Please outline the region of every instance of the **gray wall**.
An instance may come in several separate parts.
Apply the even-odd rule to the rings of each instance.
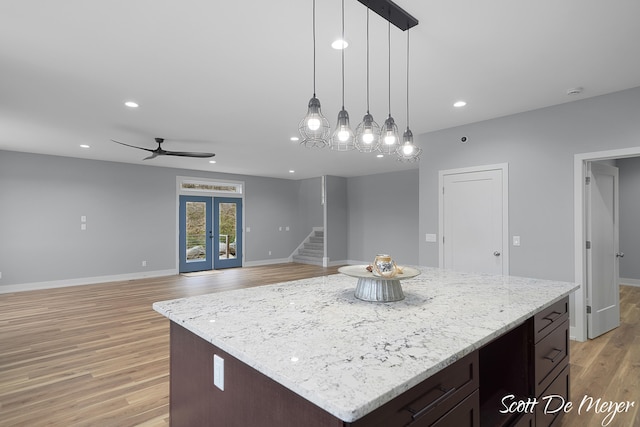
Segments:
[[[325,231],[326,251],[330,263],[339,262],[343,262],[348,259],[348,221],[347,186],[347,178],[332,176],[326,176],[325,180],[326,192],[326,226]]]
[[[400,264],[418,265],[418,231],[419,213],[418,209],[419,187],[419,169],[412,169],[405,171],[350,178],[347,184],[347,192],[349,212],[348,219],[348,258],[354,261],[371,262],[377,253],[388,253]]]
[[[626,254],[620,261],[620,277],[640,281],[640,157],[621,159],[616,162],[619,169],[619,184],[620,206],[619,218],[620,232],[620,250]]]
[[[640,146],[640,88],[633,89],[473,124],[420,135],[417,139],[424,151],[420,166],[420,235],[438,232],[438,171],[448,169],[509,162],[509,204],[510,236],[521,235],[521,247],[510,247],[510,274],[515,275],[562,280],[574,280],[573,164],[574,154]],[[438,266],[438,247],[436,243],[427,243],[419,239],[419,264]],[[466,144],[459,143],[462,136],[470,138]]]
[[[245,181],[245,225],[252,228],[245,236],[245,262],[287,258],[297,245],[291,232],[279,232],[279,226],[295,226],[297,219],[299,185],[296,181],[126,164],[4,151],[0,152],[0,286],[5,285],[131,274],[176,269],[176,175]],[[81,215],[87,216],[87,231],[80,231]],[[147,260],[147,267],[140,266],[143,260]]]

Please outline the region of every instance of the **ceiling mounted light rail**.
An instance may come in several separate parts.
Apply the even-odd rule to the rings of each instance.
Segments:
[[[410,29],[418,24],[418,20],[393,2],[389,0],[357,0],[362,4],[366,6],[383,18],[403,31]]]

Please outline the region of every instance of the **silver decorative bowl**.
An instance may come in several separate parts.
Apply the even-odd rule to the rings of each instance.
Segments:
[[[338,269],[339,273],[358,278],[355,294],[356,298],[366,301],[377,302],[391,302],[403,300],[405,298],[400,281],[418,276],[421,272],[416,269],[408,267],[401,267],[402,273],[397,275],[392,278],[384,278],[366,270],[367,265],[356,265],[354,266],[343,266]]]

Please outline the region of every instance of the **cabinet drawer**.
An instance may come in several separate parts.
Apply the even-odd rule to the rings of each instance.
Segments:
[[[536,427],[546,427],[559,425],[562,414],[564,414],[563,410],[559,410],[555,412],[558,408],[560,404],[560,399],[556,399],[549,402],[548,413],[545,413],[545,408],[547,401],[541,400],[540,402],[536,407]],[[553,381],[545,391],[540,396],[562,396],[565,402],[569,401],[569,366],[567,365]]]
[[[537,342],[556,328],[569,318],[569,303],[568,296],[543,310],[534,316],[534,342]]]
[[[566,321],[535,345],[534,359],[535,367],[535,394],[537,396],[548,387],[553,380],[564,367],[568,365],[569,357],[569,323],[567,319]]]
[[[477,389],[479,381],[478,351],[475,351],[438,372],[421,383],[355,422],[347,425],[351,427],[376,427],[415,426],[430,425],[441,417]]]
[[[466,398],[446,414],[435,422],[430,424],[417,422],[409,425],[411,427],[448,427],[452,426],[461,427],[479,427],[480,423],[479,410],[479,391],[477,390]]]

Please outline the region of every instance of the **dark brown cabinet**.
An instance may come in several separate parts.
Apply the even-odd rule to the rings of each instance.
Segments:
[[[568,298],[564,298],[479,349],[472,352],[354,422],[346,423],[175,323],[171,321],[171,369],[170,406],[171,426],[176,427],[200,425],[232,427],[299,427],[416,427],[479,426],[542,427],[557,425],[563,411],[545,413],[543,402],[525,411],[501,412],[504,408],[503,397],[513,395],[514,400],[538,399],[540,403],[543,396],[556,395],[569,399],[569,341]],[[225,377],[233,379],[225,383],[224,392],[212,385],[212,358],[215,353],[225,358]]]

